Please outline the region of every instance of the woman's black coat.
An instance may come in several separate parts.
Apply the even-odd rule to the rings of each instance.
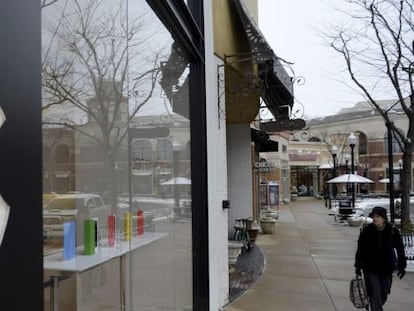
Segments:
[[[370,224],[365,227],[360,234],[358,241],[358,246],[355,258],[355,267],[367,272],[390,274],[395,270],[401,270],[405,269],[407,264],[403,245],[399,230],[394,227],[390,224],[386,223],[385,229],[381,231],[377,230],[374,224]],[[398,258],[396,266],[395,264],[396,261],[394,253],[394,248],[396,249]]]

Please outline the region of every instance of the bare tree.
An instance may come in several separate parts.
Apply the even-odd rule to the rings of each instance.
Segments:
[[[43,56],[43,97],[44,125],[49,126],[62,126],[72,129],[83,137],[95,142],[102,154],[107,185],[105,191],[112,191],[116,188],[114,182],[114,166],[118,152],[128,133],[128,123],[152,97],[161,71],[161,60],[167,57],[161,53],[166,50],[161,41],[157,44],[151,43],[156,31],[151,28],[146,17],[147,11],[140,12],[139,16],[128,16],[129,13],[123,1],[82,0],[65,1],[45,1],[43,9],[48,10],[45,16]],[[51,114],[56,108],[60,114]]]
[[[402,191],[402,228],[405,232],[411,230],[409,203],[409,194],[411,187],[411,161],[414,148],[414,103],[412,78],[413,70],[413,14],[413,0],[343,0],[350,6],[342,12],[347,17],[342,24],[331,25],[330,30],[324,33],[331,47],[343,56],[347,70],[352,80],[373,108],[381,114],[388,128],[393,132],[403,151]],[[408,127],[404,133],[396,129],[391,116],[397,112],[406,115],[409,121]],[[385,109],[378,104],[377,97],[386,93],[397,99],[393,105]]]

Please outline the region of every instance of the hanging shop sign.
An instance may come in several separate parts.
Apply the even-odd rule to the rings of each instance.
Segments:
[[[254,169],[257,171],[261,172],[265,172],[274,171],[276,170],[276,164],[271,162],[256,162],[255,165]]]
[[[262,131],[275,133],[273,132],[281,132],[289,130],[301,130],[305,128],[306,124],[305,120],[299,118],[297,119],[282,119],[275,121],[265,122],[260,124],[260,128]]]

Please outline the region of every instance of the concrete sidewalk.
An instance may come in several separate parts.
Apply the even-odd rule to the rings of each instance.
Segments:
[[[314,199],[302,199],[286,205],[282,205],[277,229],[273,235],[259,235],[256,242],[265,255],[265,269],[262,276],[254,285],[222,310],[227,311],[330,311],[339,310],[344,311],[355,310],[349,299],[349,283],[354,274],[353,266],[359,228],[335,223],[333,217],[328,215],[328,210],[323,206],[323,201]],[[394,276],[392,290],[384,309],[389,310],[408,311],[414,310],[414,273],[409,271],[404,279],[400,280]]]

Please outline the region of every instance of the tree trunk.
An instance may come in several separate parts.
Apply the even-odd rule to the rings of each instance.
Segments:
[[[412,232],[412,227],[410,217],[410,200],[411,178],[411,172],[412,168],[411,161],[411,157],[413,150],[413,144],[407,144],[405,147],[405,151],[403,154],[403,165],[401,175],[401,228],[403,233],[407,233]]]
[[[105,191],[110,194],[109,197],[109,202],[108,202],[111,206],[111,212],[116,215],[116,209],[118,198],[119,191],[118,187],[117,180],[115,173],[114,164],[115,164],[114,157],[110,154],[108,155],[107,155],[104,161],[105,179]]]

